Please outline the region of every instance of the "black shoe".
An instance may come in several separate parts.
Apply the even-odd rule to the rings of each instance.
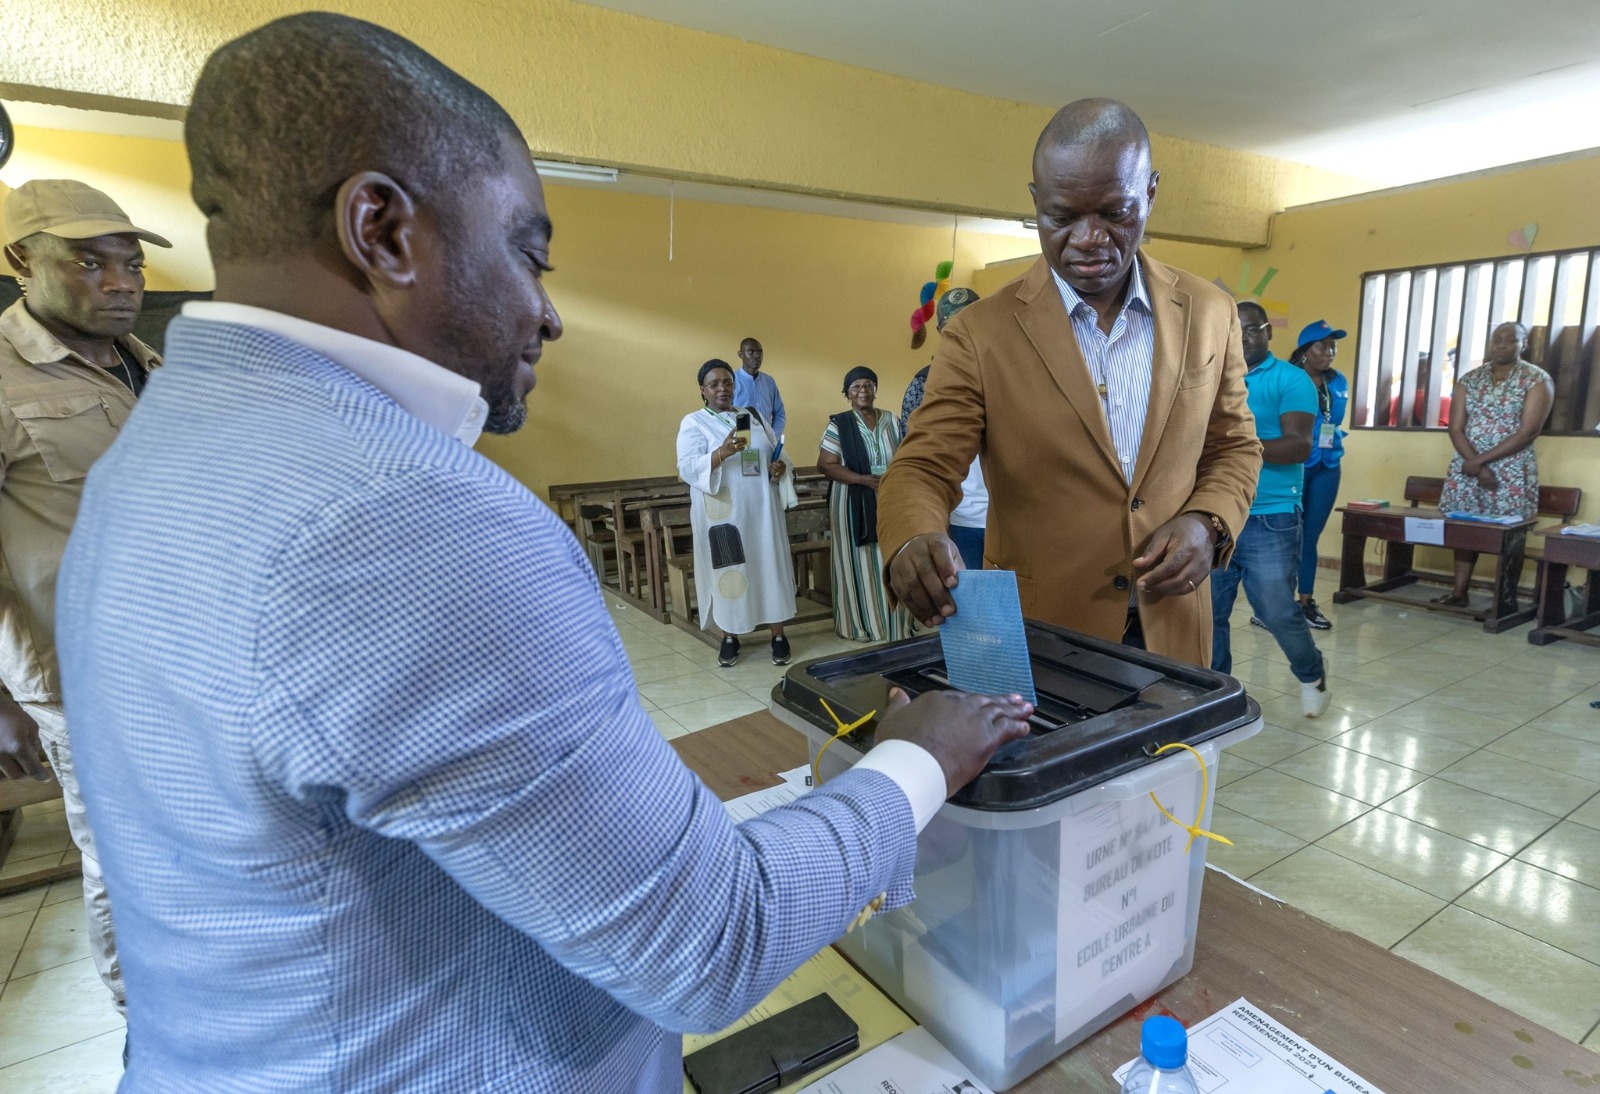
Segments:
[[[1323,615],[1314,600],[1308,600],[1301,603],[1302,610],[1308,624],[1312,629],[1321,630],[1331,630],[1332,626],[1331,621]]]
[[[726,635],[722,641],[719,651],[718,664],[722,667],[731,667],[737,663],[740,650],[740,644],[738,638],[732,635]]]
[[[1250,625],[1264,629],[1268,629],[1266,623],[1258,617],[1252,615],[1249,620]]]
[[[773,664],[781,666],[790,663],[791,657],[791,648],[786,636],[778,635],[771,640],[771,656]]]

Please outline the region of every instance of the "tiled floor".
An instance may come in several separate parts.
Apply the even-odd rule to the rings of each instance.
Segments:
[[[1600,650],[1561,644],[1539,650],[1527,644],[1525,627],[1494,637],[1465,621],[1363,602],[1328,610],[1336,629],[1317,636],[1333,667],[1333,710],[1314,722],[1299,717],[1294,678],[1268,633],[1249,626],[1243,605],[1234,623],[1235,673],[1261,702],[1269,723],[1258,736],[1225,754],[1212,827],[1235,842],[1210,849],[1210,862],[1332,923],[1407,957],[1589,1047],[1600,1049],[1600,709]],[[0,963],[7,975],[0,1001],[0,1089],[10,1092],[110,1091],[120,1073],[121,1027],[87,957],[77,885],[71,882],[0,899]],[[781,670],[769,664],[763,643],[748,640],[739,666],[717,669],[714,650],[695,638],[613,603],[612,613],[634,667],[644,709],[669,739],[763,708]],[[5,874],[34,868],[72,853],[58,805],[33,807]],[[824,622],[790,631],[797,661],[851,649]]]

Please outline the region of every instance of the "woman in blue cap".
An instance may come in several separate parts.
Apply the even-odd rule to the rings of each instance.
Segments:
[[[1321,612],[1314,598],[1314,585],[1318,563],[1318,541],[1333,510],[1340,481],[1340,464],[1346,431],[1342,429],[1350,392],[1347,378],[1333,368],[1338,340],[1345,338],[1347,331],[1333,328],[1321,318],[1302,329],[1289,361],[1305,370],[1317,389],[1318,409],[1311,453],[1306,462],[1303,487],[1304,525],[1298,583],[1301,608],[1311,628],[1328,631],[1333,624]]]

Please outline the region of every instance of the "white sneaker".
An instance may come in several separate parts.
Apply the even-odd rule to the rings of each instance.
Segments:
[[[1303,715],[1307,718],[1317,718],[1326,712],[1331,702],[1331,695],[1327,688],[1326,676],[1316,683],[1300,682],[1301,706]]]

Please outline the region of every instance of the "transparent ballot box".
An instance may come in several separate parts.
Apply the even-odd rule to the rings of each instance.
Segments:
[[[1191,969],[1208,838],[1192,838],[1188,826],[1208,830],[1220,751],[1260,731],[1260,708],[1231,677],[1031,621],[1026,628],[1039,705],[1028,737],[1000,749],[982,774],[947,803],[919,837],[913,904],[872,918],[837,943],[846,954],[993,1089],[1005,1090],[1186,974]],[[772,713],[809,737],[813,759],[843,725],[885,706],[891,685],[915,694],[947,686],[937,635],[795,665],[773,691]],[[825,748],[819,770],[824,782],[857,761],[872,744],[876,718]]]

